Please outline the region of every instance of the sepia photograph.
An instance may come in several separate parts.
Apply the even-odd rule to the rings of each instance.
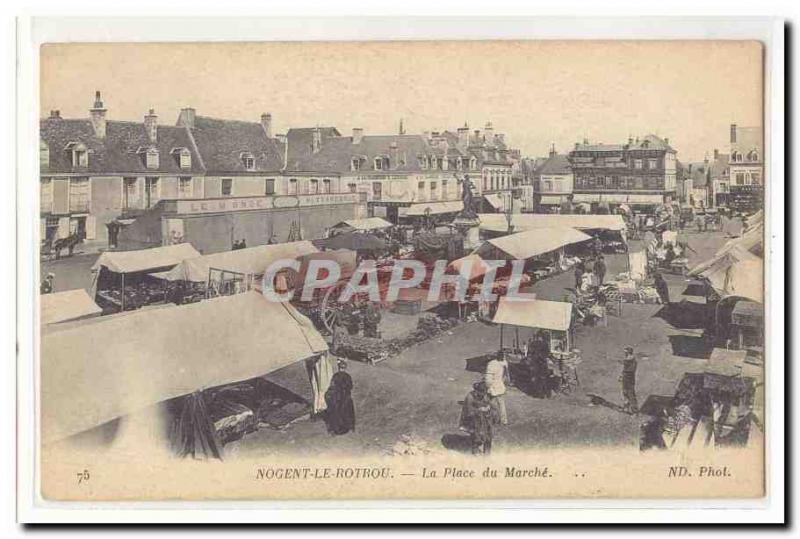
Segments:
[[[38,495],[46,502],[206,500],[563,499],[760,499],[766,495],[768,366],[784,359],[772,356],[768,335],[769,204],[771,175],[765,43],[751,39],[653,39],[299,40],[152,42],[45,42],[37,50],[38,186],[35,232],[34,353]]]

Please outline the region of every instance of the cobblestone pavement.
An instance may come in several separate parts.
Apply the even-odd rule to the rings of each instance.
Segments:
[[[498,350],[499,328],[472,321],[444,335],[409,349],[375,366],[351,362],[349,370],[355,382],[354,397],[357,413],[357,431],[344,436],[330,437],[321,422],[299,421],[281,431],[261,430],[229,446],[233,454],[255,456],[282,451],[312,455],[322,451],[328,454],[362,452],[379,454],[387,452],[402,435],[413,435],[434,451],[464,450],[458,434],[459,402],[480,374],[467,370],[468,359]],[[701,364],[703,360],[697,352],[700,329],[674,327],[660,305],[624,304],[621,316],[609,316],[607,326],[576,328],[574,346],[582,351],[583,362],[578,369],[581,386],[571,394],[548,399],[534,398],[511,388],[506,400],[511,425],[497,428],[494,452],[523,447],[551,447],[592,444],[636,447],[638,443],[638,418],[616,411],[611,407],[591,404],[590,393],[612,404],[621,404],[620,370],[623,346],[629,345],[648,358],[640,361],[636,388],[640,404],[650,395],[672,395],[678,382],[686,371]],[[727,240],[722,232],[693,233],[688,232],[690,266],[709,257]],[[561,300],[573,281],[572,271],[537,282],[534,291],[543,299]],[[672,309],[689,309],[699,298],[683,295],[688,283],[683,276],[667,275],[672,301],[678,304]],[[609,276],[625,270],[624,255],[610,255],[607,259]],[[632,242],[632,250],[640,248],[637,242]]]

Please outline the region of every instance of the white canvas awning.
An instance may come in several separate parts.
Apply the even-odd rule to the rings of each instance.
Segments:
[[[542,195],[540,200],[540,204],[545,205],[560,205],[562,201],[562,197],[559,195]]]
[[[460,201],[441,202],[419,203],[413,204],[407,208],[399,208],[398,212],[400,216],[425,216],[427,211],[429,208],[432,215],[439,214],[460,212],[463,208],[463,202],[459,200]]]
[[[447,269],[460,273],[464,264],[469,262],[470,266],[470,280],[479,278],[486,274],[490,268],[478,254],[471,254],[453,261],[448,264]]]
[[[655,205],[664,203],[664,196],[657,194],[629,194],[628,197],[627,203],[633,205]]]
[[[538,228],[488,240],[474,252],[487,259],[491,259],[493,248],[503,252],[512,259],[523,260],[557,250],[564,246],[588,240],[592,237],[572,228]]]
[[[179,244],[134,251],[108,251],[103,253],[92,267],[92,271],[96,271],[105,266],[109,271],[117,273],[131,273],[157,269],[175,265],[187,259],[202,256],[190,243]]]
[[[293,260],[301,256],[319,251],[311,241],[301,241],[259,246],[201,256],[185,260],[169,271],[151,274],[156,277],[172,281],[182,280],[196,282],[206,282],[209,277],[209,270],[213,269],[249,275],[262,275],[272,262],[282,259]]]
[[[541,228],[562,228],[566,227],[581,230],[595,230],[626,231],[626,223],[621,215],[585,215],[563,214],[513,214],[512,223],[516,232]],[[497,232],[506,232],[508,228],[507,216],[503,214],[479,214],[481,230]]]
[[[393,226],[391,223],[379,217],[370,217],[372,218],[345,220],[331,228],[340,228],[358,230],[378,230],[388,228]]]
[[[45,443],[62,439],[163,401],[204,389],[265,375],[292,363],[327,351],[327,344],[310,321],[288,304],[270,302],[255,291],[241,294],[216,298],[193,304],[132,313],[108,319],[101,317],[67,329],[54,330],[43,334],[41,346],[41,435]]]
[[[542,300],[520,301],[513,301],[503,296],[499,301],[497,310],[492,321],[497,324],[502,324],[559,331],[568,331],[571,325],[572,303]]]
[[[716,292],[722,296],[738,296],[747,298],[763,304],[763,260],[737,245],[696,266],[688,274],[706,279]]]
[[[84,289],[76,289],[72,290],[40,295],[41,312],[40,321],[42,325],[57,323],[98,315],[103,311],[92,299]]]

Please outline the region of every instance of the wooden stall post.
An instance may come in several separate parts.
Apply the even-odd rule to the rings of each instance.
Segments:
[[[121,311],[125,311],[125,273],[121,273]]]

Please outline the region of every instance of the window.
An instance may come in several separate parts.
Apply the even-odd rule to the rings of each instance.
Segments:
[[[153,206],[157,203],[160,197],[159,194],[159,177],[145,177],[145,209],[151,208]]]
[[[357,191],[357,184],[353,183],[349,183],[348,185],[348,189],[350,193],[356,193]]]
[[[331,186],[331,180],[329,179],[323,179],[323,193],[328,194],[332,193]]]
[[[52,212],[53,200],[53,185],[52,178],[41,178],[40,201],[40,212]]]
[[[424,170],[427,169],[427,160],[424,156],[419,158],[418,159],[418,160],[420,168]]]
[[[288,194],[291,195],[297,195],[298,193],[298,183],[297,179],[293,178],[292,177],[289,181],[288,186]]]
[[[562,190],[562,180],[554,180],[553,185],[554,191],[557,192],[561,192]]]
[[[375,200],[381,200],[382,194],[382,186],[381,182],[373,182],[372,184],[373,198]]]
[[[318,194],[319,192],[319,181],[316,179],[311,179],[310,182],[309,190],[309,194]]]
[[[552,191],[552,181],[550,180],[545,180],[543,183],[543,191],[548,192]]]
[[[147,150],[145,156],[146,168],[151,169],[155,169],[159,168],[159,155],[158,150],[152,148]]]
[[[365,162],[365,158],[361,157],[353,157],[351,161],[351,170],[356,171],[361,170],[364,166]]]
[[[737,162],[741,162],[742,160],[742,155],[740,152],[736,151],[734,151],[731,157],[732,161]]]
[[[637,169],[642,169],[643,167],[643,160],[641,159],[635,159],[634,162],[634,168]]]
[[[242,162],[244,166],[245,170],[251,171],[255,169],[255,160],[253,155],[249,153],[243,153],[241,156]]]
[[[659,168],[658,167],[658,160],[653,158],[652,158],[648,160],[648,168],[653,169]]]
[[[738,185],[744,185],[744,173],[736,173],[735,178],[735,184]]]
[[[377,170],[383,170],[384,168],[385,163],[385,159],[381,157],[376,157],[374,160],[374,169]]]
[[[39,157],[40,159],[40,169],[43,170],[48,169],[50,160],[49,155],[49,146],[44,141],[40,141]]]
[[[69,206],[71,212],[89,212],[90,185],[89,178],[85,177],[80,177],[78,178],[70,178],[69,183]]]
[[[751,175],[752,184],[755,185],[761,185],[760,174],[761,173],[756,172],[752,172]]]
[[[448,180],[442,180],[442,191],[443,197],[446,197],[448,193]]]
[[[125,177],[123,180],[123,209],[134,208],[138,193],[137,186],[138,188],[137,178],[135,177]]]
[[[182,169],[187,169],[191,168],[191,154],[187,148],[181,148],[173,151],[173,153],[177,156],[179,167]]]
[[[178,198],[191,198],[193,194],[193,186],[191,177],[180,177],[178,180]]]
[[[265,184],[265,195],[274,195],[275,193],[275,179],[266,179]]]
[[[638,189],[643,189],[644,185],[644,182],[642,177],[636,177],[635,180],[635,187]]]
[[[474,156],[470,161],[470,169],[474,170],[477,169],[477,160]]]
[[[226,178],[221,180],[221,196],[232,196],[232,179]]]
[[[749,154],[748,156],[748,160],[757,162],[759,159],[759,155],[757,151],[756,150],[752,150]]]

